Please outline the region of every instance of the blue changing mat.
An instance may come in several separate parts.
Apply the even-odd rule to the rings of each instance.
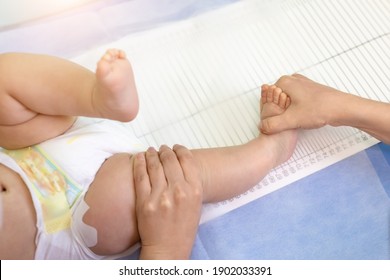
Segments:
[[[389,217],[390,208],[389,189],[390,183],[389,160],[390,156],[389,147],[381,144],[357,154],[328,168],[281,189],[201,226],[192,256],[195,259],[382,259],[390,259],[390,253],[389,232],[390,228]]]

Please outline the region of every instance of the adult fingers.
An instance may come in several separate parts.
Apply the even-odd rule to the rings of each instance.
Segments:
[[[167,186],[167,183],[162,165],[159,156],[157,152],[154,148],[150,148],[146,151],[145,158],[146,156],[146,161],[147,169],[151,186],[151,196],[156,197],[158,197],[164,190]]]
[[[289,117],[287,113],[284,113],[284,114],[272,117],[267,118],[261,121],[261,127],[260,129],[262,133],[267,134],[273,134],[281,132],[286,130],[298,128],[295,119]]]
[[[146,164],[145,155],[144,153],[140,153],[135,155],[134,156],[133,163],[134,185],[136,197],[136,203],[140,204],[144,201],[149,197],[151,191],[151,187],[148,174]]]
[[[173,152],[170,148],[165,145],[164,145],[160,147],[159,153],[160,159],[162,163],[165,175],[169,184],[174,184],[181,181],[184,181],[184,176],[181,165],[180,165],[179,161],[176,156],[175,152]]]
[[[174,145],[173,150],[175,152],[178,159],[180,163],[185,178],[187,182],[189,182],[191,185],[196,184],[200,184],[201,179],[200,168],[195,159],[191,151],[185,147],[181,145]]]

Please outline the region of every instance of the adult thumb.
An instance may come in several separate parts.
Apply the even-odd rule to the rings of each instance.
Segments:
[[[296,126],[292,120],[292,119],[287,117],[284,113],[284,115],[280,115],[272,117],[269,117],[261,121],[261,127],[260,129],[262,133],[267,134],[273,134],[281,132],[287,130],[296,128]]]

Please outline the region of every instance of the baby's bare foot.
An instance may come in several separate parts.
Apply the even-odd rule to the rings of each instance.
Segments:
[[[261,98],[260,105],[261,119],[272,117],[278,115],[283,114],[290,104],[291,102],[290,97],[284,92],[279,88],[274,85],[263,85],[261,89]],[[288,130],[286,131],[272,135],[268,135],[262,134],[261,137],[270,137],[270,139],[274,144],[274,154],[276,161],[276,165],[280,164],[290,158],[295,148],[297,140],[297,130]],[[260,129],[261,132],[261,126]]]
[[[263,85],[261,89],[261,103],[260,107],[261,111],[261,119],[263,119],[277,115],[281,114],[287,109],[291,102],[290,97],[279,88],[274,85]]]
[[[114,49],[109,49],[103,56],[97,64],[96,75],[96,86],[93,95],[93,103],[95,108],[102,117],[122,121],[129,121],[135,118],[138,112],[138,97],[132,68],[123,51]]]

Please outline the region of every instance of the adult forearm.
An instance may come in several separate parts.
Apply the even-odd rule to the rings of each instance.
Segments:
[[[349,94],[342,94],[338,103],[340,106],[335,106],[335,112],[333,115],[333,119],[330,123],[331,125],[338,126],[342,125],[354,127],[363,130],[383,142],[390,143],[390,104],[367,99]]]

